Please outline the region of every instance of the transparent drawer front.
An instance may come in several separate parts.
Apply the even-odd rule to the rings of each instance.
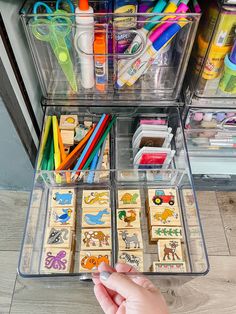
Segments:
[[[96,273],[98,265],[103,261],[111,265],[117,262],[124,262],[133,266],[138,270],[150,275],[184,275],[193,276],[199,274],[205,274],[208,270],[208,263],[191,176],[188,164],[188,159],[184,144],[178,108],[167,108],[139,107],[133,113],[130,107],[126,114],[117,112],[116,122],[110,133],[110,146],[108,151],[109,165],[108,170],[81,170],[78,177],[74,177],[75,171],[70,169],[51,171],[38,169],[35,174],[35,180],[30,203],[19,265],[19,271],[22,276],[47,276],[76,275],[84,279],[91,278],[91,273]],[[149,163],[135,162],[135,155],[133,149],[137,145],[131,143],[136,130],[143,129],[143,123],[149,121],[159,124],[165,120],[172,134],[169,139],[168,148],[164,148],[175,152],[171,162],[156,164],[151,158]],[[96,113],[95,107],[80,109],[64,107],[49,107],[46,111],[43,139],[46,128],[47,117],[51,115],[56,116],[78,114],[78,122],[80,126],[83,121],[98,123],[100,116],[100,107]],[[160,131],[154,142],[161,140],[164,131]],[[145,149],[150,149],[154,135],[148,139],[149,146]],[[141,144],[146,137],[144,135],[138,146],[141,152],[143,148]],[[91,183],[88,179],[92,173],[94,178]]]
[[[34,4],[28,0],[22,10],[22,19],[29,44],[35,63],[44,97],[50,99],[60,98],[83,99],[138,99],[166,99],[171,100],[177,98],[181,89],[182,83],[192,46],[200,14],[185,13],[189,8],[182,4],[184,8],[174,15],[160,14],[128,15],[102,14],[96,13],[96,1],[90,5],[95,7],[95,13],[88,16],[91,24],[84,26],[83,22],[84,16],[80,14],[62,14],[62,11],[54,14],[44,14],[44,11],[34,14]],[[53,8],[55,3],[49,1],[49,5]]]

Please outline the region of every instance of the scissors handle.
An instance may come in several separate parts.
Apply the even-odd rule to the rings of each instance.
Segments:
[[[46,13],[48,14],[52,14],[53,12],[53,11],[46,3],[39,1],[35,3],[33,7],[33,14],[37,14],[38,12],[38,8],[40,7],[44,7],[46,9]]]

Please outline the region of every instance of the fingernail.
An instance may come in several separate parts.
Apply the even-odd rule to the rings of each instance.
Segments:
[[[100,274],[100,279],[105,281],[110,277],[111,273],[107,271],[102,271]]]

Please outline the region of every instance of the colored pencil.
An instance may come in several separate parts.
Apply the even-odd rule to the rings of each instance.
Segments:
[[[41,145],[39,152],[38,160],[37,165],[37,170],[41,169],[40,168],[43,157],[45,146],[47,141],[50,128],[51,124],[52,118],[51,116],[47,116],[46,122],[45,125],[43,137]]]
[[[61,158],[59,146],[58,137],[58,121],[56,116],[52,116],[53,131],[54,147],[54,157],[55,169],[59,166],[61,162]]]
[[[94,170],[96,169],[99,158],[99,152],[97,152],[97,155],[96,153],[91,163],[91,165],[89,173],[87,179],[87,183],[92,184],[94,181],[94,177],[95,173]]]

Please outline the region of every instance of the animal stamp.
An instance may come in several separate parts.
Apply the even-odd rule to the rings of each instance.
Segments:
[[[51,207],[63,207],[61,206],[70,207],[74,207],[75,199],[75,195],[74,189],[54,189],[52,190],[51,199]]]
[[[186,266],[185,262],[175,262],[171,263],[167,262],[153,262],[152,269],[153,272],[170,273],[182,273],[186,272]]]
[[[74,130],[61,130],[60,133],[61,131],[61,136],[63,144],[69,146],[73,146],[74,144]]]
[[[110,207],[110,191],[108,190],[83,190],[83,194],[82,207],[85,208],[89,208],[94,207],[99,208]]]
[[[71,228],[59,227],[50,227],[46,229],[45,236],[44,247],[59,247],[71,249],[72,245],[72,240],[74,233]]]
[[[174,227],[158,226],[152,226],[152,227],[150,231],[150,237],[151,241],[156,241],[160,239],[165,239],[169,238],[169,239],[173,238],[178,239],[182,239],[183,237],[183,232],[181,227],[173,226]]]
[[[140,190],[118,190],[118,208],[136,208],[141,206]]]
[[[119,229],[118,232],[118,237],[119,249],[120,251],[125,250],[142,250],[143,248],[143,244],[141,230],[139,229]]]
[[[78,123],[78,116],[76,115],[61,115],[60,117],[60,121],[59,125],[60,129],[67,130],[74,130]]]
[[[111,225],[111,210],[108,208],[102,208],[98,209],[92,208],[83,208],[82,211],[82,228],[92,228],[109,227],[110,229]]]
[[[117,209],[117,227],[118,229],[131,228],[135,228],[140,229],[140,210],[138,209]]]
[[[82,229],[81,244],[81,250],[111,250],[112,246],[111,230],[107,228],[103,228],[105,229]]]
[[[49,211],[48,222],[48,226],[53,227],[71,227],[73,230],[75,226],[75,209],[70,207],[63,207],[61,208],[57,207],[55,208],[51,208]]]
[[[159,260],[161,261],[168,262],[183,261],[182,248],[181,241],[178,239],[170,239],[166,240],[158,240],[158,248]]]
[[[118,254],[118,262],[121,263],[129,264],[130,265],[136,269],[141,272],[143,272],[143,252],[141,251],[119,251]]]
[[[159,225],[168,226],[181,226],[181,222],[180,215],[179,211],[174,208],[166,207],[164,208],[158,208],[154,209],[152,208],[149,212],[149,218],[150,226],[161,226]]]
[[[111,252],[109,251],[82,251],[80,252],[79,263],[79,272],[93,272],[98,270],[98,266],[103,262],[109,265],[111,264]]]
[[[41,263],[41,273],[69,273],[71,270],[72,254],[71,250],[63,248],[45,248],[43,252]]]
[[[175,189],[166,189],[158,188],[156,189],[148,189],[148,202],[149,208],[167,208],[165,207],[172,208],[176,208],[178,211],[178,203],[176,191]]]

